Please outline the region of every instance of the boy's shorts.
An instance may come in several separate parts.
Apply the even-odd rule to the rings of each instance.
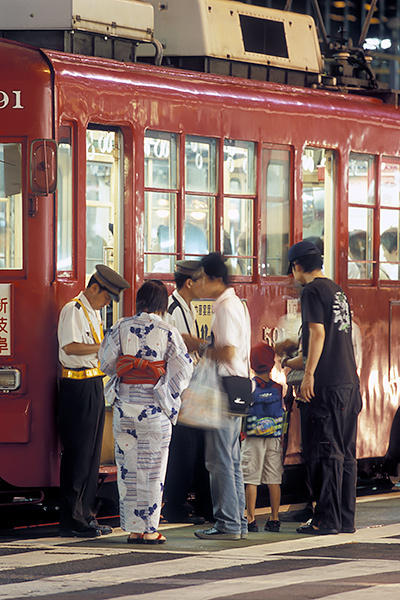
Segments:
[[[282,451],[281,438],[249,436],[242,441],[242,453],[241,460],[244,482],[246,484],[260,485],[261,483],[266,484],[281,484],[282,480],[283,467],[282,462]]]

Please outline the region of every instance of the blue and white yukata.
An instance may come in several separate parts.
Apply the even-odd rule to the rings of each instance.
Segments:
[[[172,425],[176,423],[181,402],[180,394],[188,385],[193,369],[192,362],[181,336],[176,328],[166,323],[156,314],[143,313],[119,320],[106,334],[99,352],[102,371],[112,378],[108,385],[114,395],[113,427],[115,443],[115,457],[117,466],[121,529],[142,534],[158,531],[164,483]],[[130,355],[152,361],[165,361],[166,373],[154,384],[124,384],[116,375],[116,365],[120,355]]]

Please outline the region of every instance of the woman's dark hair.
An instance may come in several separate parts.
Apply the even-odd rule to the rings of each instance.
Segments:
[[[136,296],[136,313],[144,312],[155,313],[155,312],[164,313],[166,312],[168,301],[168,293],[166,288],[162,281],[154,279],[152,279],[145,282],[139,289]]]
[[[299,264],[302,268],[304,272],[311,272],[315,270],[319,270],[322,268],[323,262],[322,258],[320,254],[311,254],[307,255],[297,258],[294,262],[295,264]]]
[[[204,256],[201,260],[201,265],[206,275],[211,279],[221,278],[224,284],[228,286],[229,280],[228,269],[225,263],[223,256],[218,252],[214,252]]]

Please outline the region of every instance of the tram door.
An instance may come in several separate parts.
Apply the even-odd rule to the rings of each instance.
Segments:
[[[123,275],[123,243],[122,206],[123,190],[121,164],[122,166],[121,154],[122,142],[121,135],[118,131],[92,126],[87,130],[86,137],[86,259],[86,284],[95,270],[96,264],[103,263]],[[110,327],[122,314],[123,297],[119,303],[114,302],[102,313],[105,328]]]
[[[328,149],[307,147],[303,150],[302,161],[302,180],[303,188],[302,201],[303,223],[303,239],[309,239],[319,246],[323,254],[324,262],[324,273],[330,278],[335,279],[335,195],[336,161],[335,152]]]
[[[86,284],[95,270],[96,264],[103,263],[123,275],[123,213],[122,137],[119,131],[92,126],[87,130],[86,141]],[[114,464],[114,444],[112,428],[112,411],[109,400],[106,396],[106,410],[101,459],[101,464]],[[112,302],[111,305],[102,310],[103,325],[105,329],[109,327],[122,316],[123,294],[119,303]]]

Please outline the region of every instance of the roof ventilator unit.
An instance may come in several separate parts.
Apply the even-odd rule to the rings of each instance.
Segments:
[[[155,0],[148,0],[154,6],[155,16],[155,32],[164,49],[164,63],[199,70],[203,70],[226,75],[251,76],[248,71],[253,66],[252,71],[260,75],[252,78],[275,81],[283,83],[297,83],[296,78],[287,79],[287,73],[280,76],[266,76],[266,69],[277,72],[288,71],[313,74],[312,81],[317,81],[317,74],[322,72],[322,60],[314,19],[309,16],[291,12],[271,9],[228,0],[166,0],[162,2]],[[149,53],[144,46],[138,53],[140,57]],[[304,74],[297,81],[304,84]],[[204,64],[210,68],[201,68]]]
[[[162,64],[162,45],[154,36],[154,9],[150,3],[140,0],[29,0],[2,0],[1,35],[6,38],[26,42],[40,47],[135,62],[138,44],[153,45],[155,49],[155,63]],[[154,49],[150,52],[154,56]]]

